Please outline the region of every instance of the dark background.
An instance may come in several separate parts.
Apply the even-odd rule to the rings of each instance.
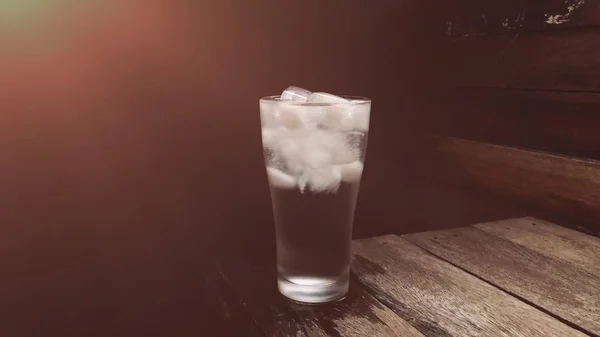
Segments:
[[[14,24],[6,36],[20,34],[20,39],[4,41],[2,68],[2,117],[0,137],[3,158],[0,170],[3,229],[13,248],[63,258],[76,255],[83,259],[122,259],[124,254],[161,258],[167,252],[184,255],[197,254],[206,249],[225,251],[240,244],[264,245],[272,229],[270,203],[262,159],[258,107],[259,97],[275,94],[292,84],[317,90],[369,96],[374,102],[369,158],[357,221],[357,233],[377,232],[373,227],[394,225],[396,212],[388,200],[402,193],[403,168],[410,158],[401,159],[397,151],[408,142],[401,136],[411,128],[408,117],[419,109],[415,94],[420,93],[430,72],[430,37],[439,34],[431,25],[420,25],[418,18],[426,13],[419,6],[387,2],[367,6],[361,2],[337,2],[223,1],[216,3],[172,1],[168,4],[128,1],[121,4],[65,6],[57,13],[45,12],[46,20],[35,30],[26,32],[27,20]]]
[[[410,140],[402,135],[412,129],[409,116],[419,109],[417,94],[422,92],[430,73],[434,37],[444,35],[433,23],[423,23],[428,10],[415,3],[344,1],[143,1],[77,2],[55,2],[3,9],[1,29],[0,68],[0,252],[3,336],[46,335],[112,335],[132,326],[136,333],[156,302],[166,304],[178,289],[193,289],[175,285],[192,279],[205,262],[230,254],[241,256],[258,252],[272,253],[274,242],[271,208],[261,148],[258,98],[279,93],[289,85],[342,94],[359,94],[373,98],[373,115],[367,167],[357,213],[356,234],[363,236],[384,233],[397,226],[417,231],[419,227],[399,222],[396,198],[402,198],[406,164],[412,160],[399,154]]]
[[[132,335],[158,310],[149,303],[178,306],[173,298],[186,297],[204,263],[228,255],[271,254],[274,245],[272,215],[260,143],[258,99],[295,85],[318,91],[367,96],[373,100],[368,156],[355,219],[355,237],[423,231],[530,214],[563,221],[567,225],[591,232],[597,231],[596,161],[578,162],[569,156],[598,159],[598,140],[595,129],[598,84],[596,75],[597,5],[579,3],[563,24],[547,24],[547,13],[566,13],[575,2],[505,1],[453,1],[441,4],[418,1],[274,1],[126,1],[69,3],[60,1],[3,10],[0,19],[0,290],[0,330],[3,336]],[[535,151],[553,152],[565,158],[533,160],[541,165],[505,165],[515,159],[525,163]],[[518,160],[511,147],[529,149]]]

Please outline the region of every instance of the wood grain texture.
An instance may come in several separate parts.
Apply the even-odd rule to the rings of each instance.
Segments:
[[[447,137],[439,137],[435,146],[436,151],[442,156],[446,174],[454,177],[449,179],[460,180],[496,194],[542,206],[550,212],[560,212],[572,214],[583,220],[591,230],[600,232],[600,228],[596,221],[600,215],[600,196],[597,191],[600,187],[600,162],[538,152]]]
[[[561,90],[594,91],[600,90],[600,51],[596,47],[600,41],[599,28],[580,30],[569,30],[536,34],[484,36],[474,36],[449,39],[443,54],[446,60],[445,74],[441,76],[446,84],[465,86],[473,86]]]
[[[554,92],[530,90],[508,90],[493,88],[441,88],[436,90],[427,110],[430,117],[427,122],[430,129],[439,134],[504,145],[527,148],[587,158],[600,159],[600,136],[596,126],[600,124],[600,95],[595,93]]]
[[[477,224],[473,226],[486,232],[515,243],[554,259],[567,262],[573,266],[600,278],[600,238],[592,236],[566,228],[535,218],[527,217],[484,223]]]
[[[432,253],[497,286],[530,302],[552,314],[564,319],[590,333],[600,334],[600,277],[587,273],[565,261],[552,258],[541,254],[519,245],[472,227],[404,235],[405,239]]]
[[[353,248],[355,256],[353,268],[359,279],[369,290],[379,300],[409,322],[425,335],[433,337],[465,336],[529,336],[585,336],[579,332],[483,281],[437,258],[414,245],[396,236],[389,236],[355,241]]]
[[[309,306],[292,303],[279,294],[276,287],[276,275],[274,271],[274,264],[254,264],[247,261],[237,263],[222,263],[219,267],[223,276],[251,314],[254,320],[266,336],[301,336],[312,337],[323,336],[340,337],[379,336],[383,337],[392,336],[423,337],[416,329],[369,295],[355,279],[352,280],[349,295],[342,301],[320,306]]]
[[[445,2],[447,6],[445,13],[448,25],[447,34],[452,36],[469,35],[500,34],[519,32],[527,32],[543,30],[558,30],[558,29],[594,26],[600,24],[600,4],[596,1],[566,0],[529,1],[509,0],[500,1],[492,0],[456,0]]]

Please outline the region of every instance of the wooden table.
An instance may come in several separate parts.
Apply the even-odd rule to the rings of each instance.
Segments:
[[[392,235],[355,241],[353,245],[353,275],[350,293],[344,301],[317,307],[296,305],[285,300],[276,292],[273,265],[256,263],[219,263],[204,279],[204,307],[209,309],[204,314],[206,336],[418,336],[441,337],[492,336],[555,337],[600,336],[600,239],[534,218],[518,218],[448,230],[411,234],[400,237]]]

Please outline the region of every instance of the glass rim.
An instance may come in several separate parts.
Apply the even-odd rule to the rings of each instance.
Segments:
[[[362,96],[346,95],[338,95],[336,96],[349,100],[346,102],[305,102],[289,100],[280,100],[281,95],[272,95],[260,98],[260,103],[279,104],[301,105],[304,106],[321,106],[326,105],[349,104],[355,105],[366,104],[371,104],[371,99]]]

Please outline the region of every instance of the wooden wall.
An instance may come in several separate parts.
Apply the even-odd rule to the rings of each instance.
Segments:
[[[438,135],[432,141],[432,156],[447,174],[443,176],[454,185],[478,191],[488,196],[516,203],[530,214],[553,219],[591,233],[600,234],[600,208],[597,183],[600,172],[600,140],[598,136],[600,93],[600,59],[597,47],[600,31],[600,7],[596,1],[476,1],[458,0],[446,9],[446,36],[439,79],[427,115],[431,133]]]

